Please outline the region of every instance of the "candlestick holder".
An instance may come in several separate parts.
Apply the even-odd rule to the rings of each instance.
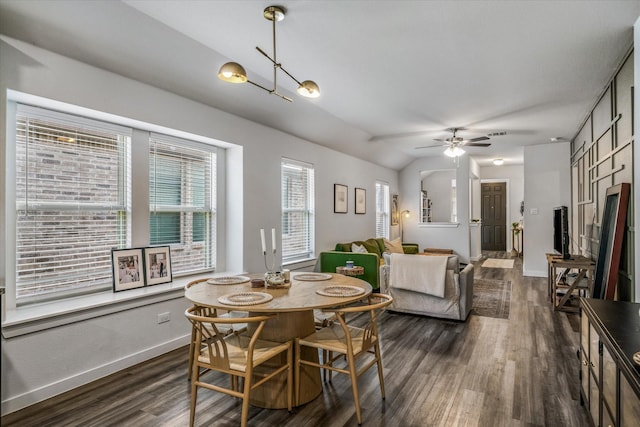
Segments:
[[[279,271],[275,271],[276,250],[274,249],[272,253],[273,257],[270,269],[267,260],[267,251],[263,251],[264,260],[266,272],[264,276],[266,287],[271,288],[285,288],[290,286],[290,284],[285,283],[285,278],[283,274]]]

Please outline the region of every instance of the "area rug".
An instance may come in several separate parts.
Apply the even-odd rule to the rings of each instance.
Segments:
[[[511,292],[511,281],[487,279],[478,279],[474,279],[474,293],[471,313],[479,316],[505,319],[509,319]]]
[[[482,267],[495,268],[513,268],[514,263],[514,259],[501,259],[489,258],[482,263]]]

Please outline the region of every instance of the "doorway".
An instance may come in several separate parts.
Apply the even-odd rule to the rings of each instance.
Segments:
[[[506,183],[504,182],[481,183],[481,225],[481,249],[492,251],[506,251]]]

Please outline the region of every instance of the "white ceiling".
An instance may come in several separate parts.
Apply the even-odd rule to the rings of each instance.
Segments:
[[[354,0],[212,1],[167,0],[83,1],[26,1],[0,0],[0,32],[76,59],[161,88],[300,137],[398,170],[417,157],[443,154],[440,148],[414,149],[434,143],[433,138],[447,138],[446,127],[467,127],[458,136],[472,138],[506,130],[506,135],[491,137],[489,148],[470,147],[466,151],[483,165],[500,156],[508,164],[522,164],[525,144],[549,144],[552,137],[572,139],[632,44],[634,22],[640,15],[640,1],[358,1]],[[250,79],[270,88],[273,84],[273,66],[255,49],[256,45],[272,54],[271,22],[262,17],[263,8],[273,4],[286,8],[286,18],[277,24],[277,60],[298,80],[315,80],[321,88],[322,97],[311,100],[295,95],[296,84],[280,72],[277,90],[295,99],[290,104],[253,86],[228,84],[215,77],[220,66],[231,60],[243,64]]]

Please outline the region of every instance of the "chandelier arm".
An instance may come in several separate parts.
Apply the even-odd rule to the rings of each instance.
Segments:
[[[251,83],[253,85],[266,91],[270,93],[274,93],[276,91],[267,88],[261,85],[250,80],[247,80],[247,83]]]
[[[280,64],[279,64],[273,59],[265,52],[260,47],[256,47],[257,50],[274,64],[275,67],[279,68],[299,85],[301,84],[301,82],[293,76]]]

